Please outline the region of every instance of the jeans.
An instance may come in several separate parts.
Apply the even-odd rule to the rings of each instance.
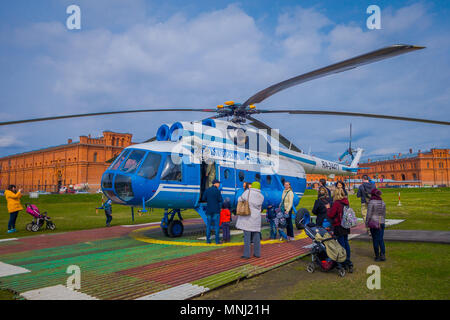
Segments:
[[[211,243],[210,237],[211,235],[211,228],[213,224],[214,226],[215,236],[215,240],[216,244],[220,244],[220,224],[219,226],[220,218],[220,212],[216,214],[210,215],[206,215],[207,219],[206,229],[206,233],[207,243]]]
[[[106,221],[106,225],[109,225],[112,219],[112,213],[105,210]]]
[[[376,256],[383,255],[384,257],[385,253],[384,234],[385,224],[380,224],[380,229],[376,229],[370,228],[371,235],[373,240],[373,244],[374,252]]]
[[[294,237],[293,227],[292,218],[292,208],[289,212],[289,216],[286,220],[286,227],[287,235],[290,237]]]
[[[253,242],[254,256],[256,257],[260,257],[261,253],[261,246],[260,242],[261,238],[261,233],[259,232],[244,231],[244,252],[243,256],[246,257],[250,257],[251,246],[251,242]]]
[[[270,238],[272,239],[276,239],[277,237],[277,229],[275,223],[276,222],[272,219],[268,219],[270,226]]]
[[[345,263],[350,263],[351,265],[350,256],[351,256],[350,252],[350,248],[348,239],[348,235],[343,235],[338,237],[337,236],[337,240],[340,245],[346,250],[346,259]]]
[[[231,237],[230,234],[230,223],[228,222],[223,222],[222,225],[223,241],[225,242],[229,242]]]
[[[287,240],[287,236],[283,229],[279,228],[278,231],[279,235],[286,240]]]
[[[14,212],[10,213],[10,218],[8,224],[8,230],[16,229],[15,228],[16,221],[18,214],[19,211]]]

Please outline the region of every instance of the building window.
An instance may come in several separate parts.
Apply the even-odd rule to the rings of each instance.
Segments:
[[[95,152],[93,156],[93,162],[97,162],[97,152]]]
[[[427,164],[427,168],[431,167],[430,166],[428,161]]]
[[[404,180],[405,182],[406,178],[405,174],[402,174],[401,176],[403,182]]]

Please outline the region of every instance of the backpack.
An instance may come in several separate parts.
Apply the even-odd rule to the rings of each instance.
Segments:
[[[281,229],[287,228],[286,227],[287,223],[286,218],[290,216],[288,215],[287,215],[283,212],[280,210],[276,210],[278,211],[276,215],[277,223],[277,227]]]
[[[348,229],[356,226],[357,224],[357,220],[356,215],[354,211],[351,207],[347,206],[344,206],[343,211],[341,222],[341,226],[344,228]]]

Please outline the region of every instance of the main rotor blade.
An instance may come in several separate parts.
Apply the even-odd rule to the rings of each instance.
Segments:
[[[268,130],[269,136],[273,128],[272,128],[266,124],[250,116],[247,116],[247,119],[251,120],[253,122],[249,123],[249,124],[259,129],[264,129]],[[294,151],[299,152],[303,152],[289,140],[285,137],[279,133],[279,142],[287,148]]]
[[[135,113],[158,112],[188,112],[186,111],[193,112],[216,112],[216,109],[194,109],[172,108],[165,109],[150,109],[128,110],[118,111],[102,112],[92,113],[78,114],[57,116],[37,118],[22,120],[8,121],[4,122],[0,122],[0,126],[4,126],[9,125],[26,123],[35,122],[55,120],[74,118],[86,117],[106,115],[122,114]]]
[[[331,115],[338,116],[361,117],[374,118],[383,119],[405,121],[418,122],[431,124],[446,125],[450,125],[450,122],[418,118],[404,117],[400,116],[386,115],[376,114],[362,113],[348,112],[330,111],[308,110],[288,110],[258,110],[254,113],[260,113],[264,114],[271,113],[283,113],[294,114],[317,115]]]
[[[274,94],[291,87],[308,81],[329,75],[335,73],[346,71],[357,67],[363,65],[371,63],[388,58],[389,58],[412,51],[423,49],[425,47],[410,45],[395,45],[383,48],[361,55],[312,71],[289,79],[273,85],[257,93],[248,99],[242,106],[244,107],[252,104],[259,103],[263,101]]]

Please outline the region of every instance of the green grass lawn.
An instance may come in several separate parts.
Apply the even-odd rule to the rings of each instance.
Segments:
[[[400,189],[381,189],[383,193],[382,197],[386,204],[387,218],[394,219],[405,219],[403,223],[392,227],[392,229],[427,230],[439,230],[450,231],[450,188],[418,188]],[[313,190],[307,190],[302,198],[298,207],[306,207],[310,212],[316,199],[317,199],[317,192]],[[361,208],[360,199],[356,197],[356,193],[349,195],[350,206],[354,209],[358,217],[361,217]],[[401,202],[402,206],[398,206],[398,193],[401,192]]]
[[[350,240],[354,272],[343,277],[339,277],[335,269],[328,272],[316,271],[308,274],[306,267],[312,258],[308,256],[261,275],[211,291],[195,300],[208,300],[212,299],[225,300],[369,300],[435,300],[439,299],[446,300],[450,299],[450,258],[449,254],[450,246],[443,244],[395,242],[386,242],[386,254],[387,260],[383,262],[375,262],[373,258],[373,249],[370,242]],[[373,273],[367,273],[367,268],[372,265],[380,266],[380,289],[368,289],[367,280]]]
[[[350,245],[354,256],[355,270],[354,274],[347,274],[344,278],[340,278],[335,272],[325,273],[318,271],[309,275],[305,270],[305,266],[310,260],[309,256],[302,259],[295,268],[302,276],[302,280],[298,282],[287,290],[287,293],[279,298],[288,299],[387,299],[391,300],[404,299],[420,300],[425,299],[441,299],[446,300],[450,299],[450,246],[443,244],[392,242],[387,242],[386,247],[387,262],[374,262],[371,242],[351,241]],[[380,267],[381,289],[368,289],[366,284],[368,277],[372,274],[367,274],[367,267],[374,264]]]
[[[365,284],[368,276],[365,272],[368,265],[373,264],[373,255],[370,242],[351,241],[352,254],[359,259],[355,273],[341,279],[336,274],[322,273],[307,274],[304,268],[309,257],[296,262],[295,270],[303,275],[297,281],[293,281],[292,286],[283,289],[279,296],[273,299],[446,299],[450,299],[450,265],[449,246],[440,244],[410,243],[387,243],[387,261],[381,265],[382,283],[382,290],[368,290]],[[106,217],[101,209],[97,215],[95,208],[100,206],[101,195],[95,194],[65,195],[42,195],[37,199],[29,199],[26,195],[22,199],[22,205],[30,201],[50,215],[58,228],[54,231],[45,230],[34,233],[26,231],[24,226],[31,221],[31,217],[23,210],[19,214],[16,226],[18,233],[6,234],[9,216],[4,197],[0,197],[0,239],[104,227]],[[383,189],[383,197],[387,206],[387,218],[406,220],[393,228],[400,229],[450,230],[450,188],[424,188],[420,189]],[[129,207],[113,204],[113,225],[131,224],[131,211]],[[135,224],[160,221],[164,212],[160,209],[139,215],[135,209]],[[310,211],[318,194],[313,190],[307,190],[298,207],[305,207]],[[356,213],[360,216],[360,200],[354,195],[350,195],[349,200]],[[0,290],[0,300],[14,299],[14,295],[7,291]],[[185,219],[200,217],[195,211],[187,210],[182,214]],[[401,194],[402,207],[397,206],[399,190]]]
[[[37,232],[29,232],[25,230],[25,225],[32,221],[32,217],[23,210],[19,213],[16,225],[17,233],[7,234],[7,228],[9,217],[6,206],[6,201],[4,197],[0,197],[0,239],[5,238],[28,236],[41,234],[97,228],[105,226],[106,218],[103,210],[99,210],[97,215],[95,208],[101,206],[101,195],[97,194],[64,194],[62,195],[40,195],[38,199],[31,199],[27,196],[22,197],[21,203],[25,208],[25,203],[30,202],[34,204],[42,211],[47,211],[52,220],[56,225],[56,230],[52,231],[43,229]],[[130,207],[114,204],[112,209],[113,215],[112,225],[123,225],[132,224],[131,213]],[[135,224],[161,221],[163,214],[163,209],[150,210],[146,213],[139,215],[137,207],[135,209]],[[200,216],[193,210],[187,210],[183,212],[183,218],[197,218]]]
[[[58,228],[54,231],[43,230],[36,233],[26,231],[25,226],[33,219],[24,211],[20,211],[16,225],[17,233],[11,234],[6,234],[9,217],[6,207],[5,197],[0,197],[0,239],[5,238],[27,236],[51,232],[61,232],[96,228],[105,226],[105,216],[102,209],[97,215],[95,208],[101,206],[101,194],[65,194],[63,195],[40,195],[38,199],[29,199],[27,195],[22,198],[22,204],[29,202],[36,204],[42,211],[46,211]],[[383,189],[383,198],[386,202],[388,218],[397,219],[405,219],[406,221],[394,227],[400,229],[445,230],[450,230],[450,188],[422,188],[420,189]],[[113,205],[113,218],[112,225],[131,224],[131,209],[125,206]],[[157,209],[139,215],[136,208],[135,213],[135,224],[160,221],[163,215],[163,210]],[[304,207],[311,211],[317,193],[313,190],[307,190],[298,207]],[[354,195],[350,195],[349,200],[356,213],[360,216],[360,200]],[[198,214],[193,210],[187,210],[183,212],[183,218],[199,218]],[[400,190],[402,206],[398,207],[398,194]]]

